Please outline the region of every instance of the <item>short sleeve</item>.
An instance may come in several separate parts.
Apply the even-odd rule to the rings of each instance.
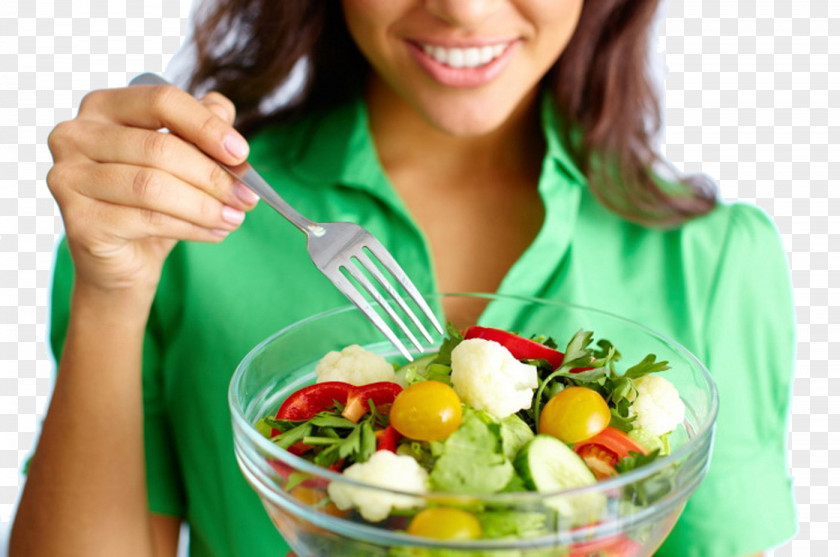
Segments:
[[[770,219],[757,208],[742,203],[724,207],[731,213],[711,287],[704,328],[704,354],[700,354],[714,377],[719,390],[720,404],[711,463],[707,477],[689,501],[683,515],[658,555],[689,557],[729,557],[764,551],[781,544],[793,536],[797,528],[796,510],[787,456],[788,421],[795,354],[795,318],[789,267],[778,232]]]
[[[143,346],[143,376],[144,438],[149,509],[153,512],[177,516],[184,516],[184,495],[176,452],[173,444],[168,416],[165,409],[160,371],[161,352],[160,344],[154,329],[154,318],[149,320]],[[69,319],[73,276],[73,264],[65,239],[59,245],[55,261],[51,300],[50,327],[50,342],[55,361],[59,361],[66,336]]]

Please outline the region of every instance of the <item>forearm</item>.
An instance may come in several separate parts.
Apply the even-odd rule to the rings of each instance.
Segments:
[[[87,292],[79,288],[73,293],[72,311],[54,393],[43,427],[37,451],[32,460],[11,538],[10,555],[152,555],[152,551],[145,484],[141,374],[142,344],[149,303],[140,296]]]

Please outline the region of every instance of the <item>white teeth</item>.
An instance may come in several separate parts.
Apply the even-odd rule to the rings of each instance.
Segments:
[[[485,65],[501,55],[506,49],[508,44],[504,44],[491,45],[480,47],[458,48],[446,48],[439,46],[426,45],[426,44],[421,45],[425,53],[440,63],[455,68],[460,68],[464,67],[473,68]]]

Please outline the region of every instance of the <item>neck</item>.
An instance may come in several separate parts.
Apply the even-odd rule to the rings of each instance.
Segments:
[[[383,168],[392,178],[403,172],[420,169],[429,174],[452,177],[471,176],[488,173],[494,176],[521,176],[538,177],[545,148],[540,119],[536,90],[521,102],[510,116],[499,126],[485,133],[472,135],[454,135],[438,128],[407,103],[385,83],[374,77],[369,84],[366,96],[371,132]]]

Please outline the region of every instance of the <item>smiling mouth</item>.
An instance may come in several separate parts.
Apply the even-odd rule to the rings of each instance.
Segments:
[[[489,45],[461,48],[443,47],[443,46],[418,43],[418,46],[430,57],[439,63],[451,68],[477,68],[489,64],[500,57],[512,43],[506,42]]]

